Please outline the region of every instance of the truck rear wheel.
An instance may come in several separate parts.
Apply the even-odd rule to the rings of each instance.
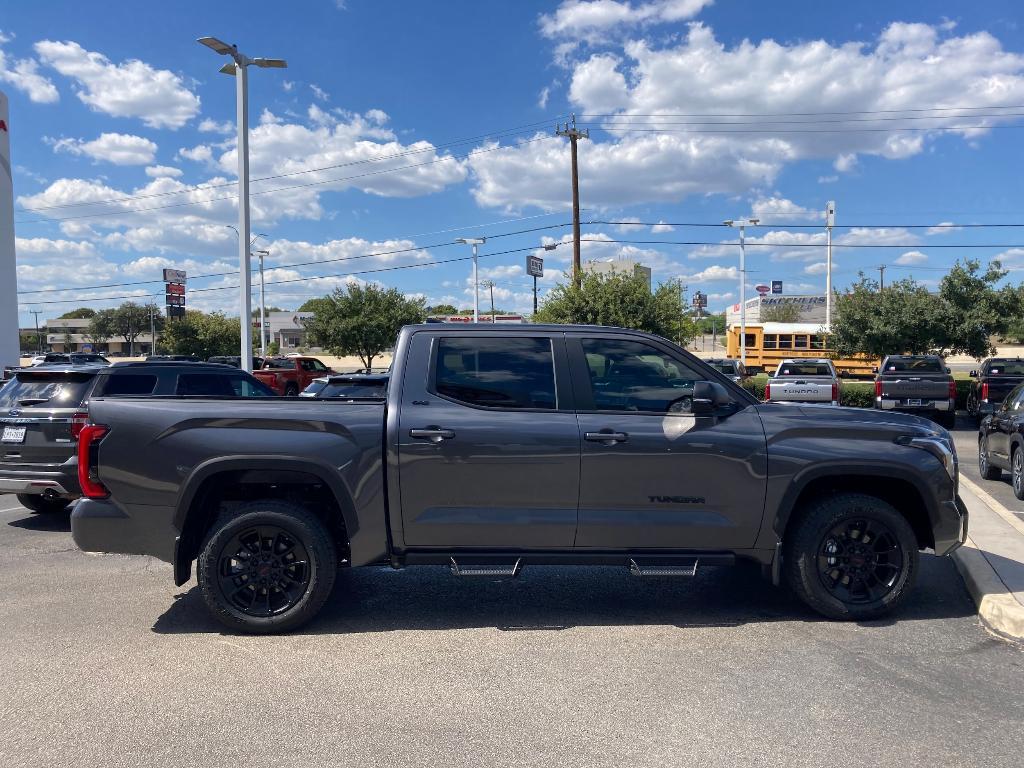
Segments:
[[[784,543],[783,567],[792,590],[810,607],[829,618],[849,620],[864,620],[878,617],[895,609],[912,589],[918,569],[918,546],[915,534],[906,519],[886,501],[865,494],[843,493],[818,499],[805,509]]]
[[[247,503],[221,515],[208,533],[199,555],[197,573],[201,593],[210,612],[222,623],[235,630],[250,633],[285,632],[299,627],[317,614],[331,593],[336,575],[337,557],[333,538],[318,517],[303,507],[282,501],[268,500]]]
[[[48,499],[41,495],[37,494],[18,494],[17,498],[20,503],[34,513],[39,514],[53,514],[64,512],[70,503],[69,499],[59,498]]]
[[[291,397],[297,396],[299,393],[299,389],[297,384],[293,383],[288,383],[285,387],[284,392],[284,396]]]

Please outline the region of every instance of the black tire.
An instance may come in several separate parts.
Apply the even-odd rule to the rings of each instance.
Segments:
[[[290,383],[285,386],[284,396],[289,397],[293,397],[299,395],[299,390],[297,384]]]
[[[67,499],[60,498],[48,499],[38,494],[17,494],[18,501],[32,512],[36,514],[57,514],[66,511],[71,502]]]
[[[311,620],[320,610],[333,589],[338,563],[335,544],[328,530],[316,515],[300,506],[281,501],[269,500],[246,503],[221,515],[207,534],[198,558],[197,577],[203,599],[213,616],[230,628],[242,632],[260,634],[288,632]]]
[[[826,617],[844,620],[869,620],[893,611],[906,599],[916,580],[919,558],[916,536],[906,519],[893,506],[878,498],[860,493],[841,493],[817,499],[809,504],[790,526],[784,546],[783,568],[789,585],[803,602]]]
[[[991,465],[988,455],[987,440],[987,436],[983,436],[979,442],[979,472],[982,478],[986,480],[1000,480],[1002,476],[1002,469]]]
[[[1024,500],[1024,448],[1018,447],[1013,452],[1011,456],[1011,483],[1015,497],[1020,500]]]

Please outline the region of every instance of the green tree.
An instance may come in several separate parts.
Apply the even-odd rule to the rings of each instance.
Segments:
[[[114,333],[112,321],[112,315],[115,310],[111,309],[104,309],[95,313],[91,319],[87,330],[83,335],[99,349],[99,345],[107,344],[107,342]]]
[[[375,357],[394,344],[398,332],[405,325],[422,322],[426,315],[423,299],[410,299],[394,288],[384,289],[371,285],[349,284],[345,290],[337,289],[329,296],[307,303],[315,314],[304,321],[310,343],[324,348],[336,355],[357,355],[366,368],[370,368]]]
[[[426,312],[431,315],[454,315],[459,313],[459,311],[453,304],[440,304],[438,305],[426,307]]]
[[[94,317],[98,313],[94,309],[87,307],[81,307],[65,313],[57,319],[89,319]]]
[[[191,355],[204,359],[214,356],[235,355],[239,353],[241,341],[240,325],[237,318],[227,316],[220,312],[206,313],[189,309],[184,317],[167,323],[161,341],[162,345],[170,354]]]
[[[73,351],[74,343],[71,330],[67,327],[64,327],[62,339],[63,349],[64,352],[68,352]]]
[[[978,260],[966,260],[962,265],[959,261],[940,282],[939,295],[943,302],[946,315],[944,333],[937,337],[935,347],[955,354],[968,354],[979,359],[995,352],[993,337],[1007,332],[1011,322],[1020,317],[1022,312],[1020,287],[1005,286],[997,289],[997,285],[1008,273],[998,261],[990,262],[982,273]]]
[[[109,311],[109,326],[110,336],[117,336],[122,338],[129,347],[129,355],[134,355],[134,344],[136,339],[144,333],[149,331],[151,322],[151,310],[154,317],[153,323],[157,331],[161,330],[163,326],[163,317],[159,308],[154,304],[140,305],[133,302],[126,302],[115,309]]]
[[[21,332],[19,335],[19,339],[20,351],[24,354],[34,354],[38,348],[39,337],[34,330],[33,331]]]
[[[846,294],[837,294],[831,330],[831,345],[837,354],[844,357],[860,353],[879,358],[887,354],[932,352],[945,333],[946,312],[941,299],[911,278],[895,281],[880,292],[878,283],[862,275]]]
[[[799,321],[801,316],[800,308],[793,301],[782,301],[777,304],[762,306],[760,310],[760,321],[765,322],[793,323]]]
[[[650,332],[686,345],[696,337],[696,324],[680,310],[680,285],[677,280],[661,284],[652,293],[644,277],[618,273],[604,274],[584,272],[579,288],[571,280],[557,285],[552,289],[534,317],[534,321],[564,324],[584,324],[623,327]]]

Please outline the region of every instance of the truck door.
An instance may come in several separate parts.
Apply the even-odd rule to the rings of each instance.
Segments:
[[[399,482],[404,544],[408,547],[476,548],[571,548],[576,530],[580,464],[580,435],[573,407],[562,333],[468,333],[454,330],[415,334],[410,343],[401,395],[398,423]]]
[[[690,411],[694,382],[706,379],[668,346],[627,336],[566,335],[577,403],[582,443],[579,520],[576,547],[611,549],[675,548],[733,549],[753,546],[761,524],[765,502],[767,457],[764,431],[756,408],[743,401],[736,411],[721,415],[695,417]]]

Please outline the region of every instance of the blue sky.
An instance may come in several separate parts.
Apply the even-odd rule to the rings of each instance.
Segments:
[[[1024,228],[957,228],[969,224],[1021,224],[1021,140],[1024,136],[1024,34],[1019,2],[779,3],[689,0],[445,3],[309,0],[297,4],[249,2],[244,14],[223,3],[103,4],[101,9],[70,2],[8,4],[0,24],[0,86],[10,97],[21,323],[28,326],[33,307],[49,318],[80,304],[107,306],[157,292],[163,265],[215,276],[190,280],[190,306],[237,312],[235,223],[234,80],[216,72],[224,61],[194,41],[201,35],[219,36],[253,56],[285,57],[288,70],[252,70],[250,84],[254,232],[266,233],[268,303],[289,308],[353,279],[377,281],[438,303],[472,304],[469,263],[436,263],[469,255],[456,236],[489,236],[480,265],[502,309],[526,311],[532,302],[523,262],[532,248],[570,240],[567,143],[552,136],[555,123],[575,111],[592,136],[579,146],[584,220],[638,224],[585,224],[584,260],[631,257],[653,266],[656,280],[680,278],[719,309],[736,300],[738,251],[729,229],[685,226],[756,214],[766,223],[747,238],[772,244],[748,250],[748,286],[781,278],[789,294],[824,291],[822,210],[827,199],[837,200],[839,246],[834,253],[837,288],[885,263],[887,280],[911,275],[932,286],[958,257],[1002,258],[1017,283],[1024,268]],[[547,250],[543,291],[561,279],[572,249]]]

